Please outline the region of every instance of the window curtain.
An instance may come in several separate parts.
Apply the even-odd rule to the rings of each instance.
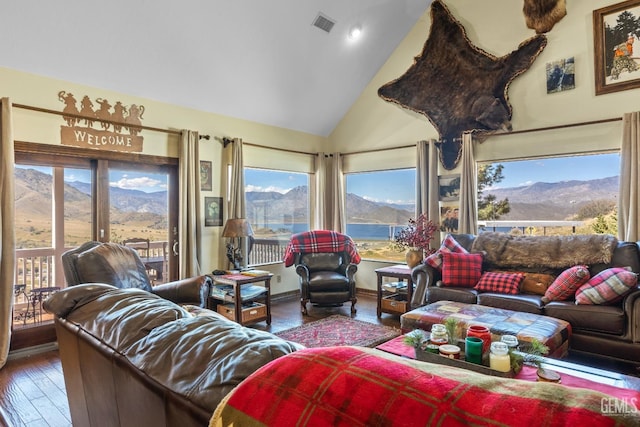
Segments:
[[[438,156],[435,141],[420,141],[416,144],[417,150],[416,185],[416,217],[426,212],[428,218],[437,224],[439,216],[438,199]],[[419,287],[413,292],[411,304],[414,307],[425,305],[427,301],[427,284],[421,282]],[[431,241],[430,247],[436,246],[438,242]]]
[[[314,202],[314,208],[311,213],[312,219],[311,228],[316,230],[325,228],[325,223],[327,207],[326,199],[328,201],[327,194],[326,169],[326,159],[329,155],[321,152],[317,154],[315,158],[314,179],[315,183]]]
[[[324,206],[324,211],[316,222],[320,229],[324,229],[336,231],[342,233],[346,233],[346,218],[345,197],[344,176],[342,168],[342,157],[340,153],[325,154],[319,152],[316,183],[316,207]]]
[[[439,222],[438,194],[438,156],[435,141],[418,141],[417,146],[416,192],[416,217],[424,213],[436,224]],[[430,246],[434,247],[438,242],[432,242]]]
[[[180,229],[179,238],[179,279],[200,275],[201,226],[200,222],[200,184],[199,161],[199,137],[197,132],[186,130],[182,130],[179,151],[179,225]]]
[[[235,219],[246,218],[244,173],[243,142],[241,138],[234,138],[230,144],[232,152],[231,165],[231,170],[229,187],[228,214],[225,220],[225,224],[227,219]],[[240,239],[241,248],[243,259],[243,264],[245,264],[248,258],[247,248],[248,250],[247,239]]]
[[[8,98],[1,98],[0,127],[0,144],[1,148],[0,155],[0,201],[0,217],[1,229],[0,244],[0,312],[0,367],[5,365],[8,357],[11,335],[13,300],[13,288],[15,276],[15,253],[14,208],[15,199],[14,194],[14,145],[12,129],[12,104]]]
[[[463,233],[476,234],[478,229],[477,220],[477,185],[476,187],[477,171],[474,150],[474,139],[472,133],[464,133],[462,137],[462,148],[460,198],[459,224],[458,233],[465,234]]]
[[[243,143],[241,138],[233,138],[232,151],[232,164],[230,188],[230,194],[228,214],[228,218],[234,219],[241,218],[246,218],[246,214],[244,182],[244,171],[243,148]]]
[[[633,112],[623,114],[623,133],[621,151],[620,184],[618,203],[618,239],[626,241],[636,241],[640,240],[640,201],[638,195],[640,188],[640,112]]]

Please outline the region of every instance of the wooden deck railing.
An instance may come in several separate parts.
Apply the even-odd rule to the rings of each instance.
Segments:
[[[282,262],[287,244],[288,244],[289,240],[268,239],[255,239],[252,250],[248,258],[248,265],[255,265],[275,263]]]

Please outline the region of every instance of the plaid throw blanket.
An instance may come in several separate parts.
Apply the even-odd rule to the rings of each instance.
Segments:
[[[355,244],[349,236],[334,231],[326,230],[315,230],[313,231],[303,232],[292,235],[285,252],[283,259],[285,267],[292,266],[294,262],[296,253],[337,252],[345,251],[349,254],[351,263],[358,264],[361,260],[360,256],[357,251]]]
[[[372,349],[353,347],[326,347],[300,350],[277,359],[262,367],[237,386],[218,406],[210,421],[210,426],[440,426],[638,426],[640,421],[637,399],[629,399],[627,408],[613,410],[612,397],[593,390],[567,387],[559,384],[530,382],[489,376],[457,368],[405,359]]]

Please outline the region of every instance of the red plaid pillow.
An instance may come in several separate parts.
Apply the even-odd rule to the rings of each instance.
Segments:
[[[442,282],[443,286],[474,287],[482,276],[482,255],[478,254],[443,252],[442,255],[443,260],[442,271]]]
[[[562,272],[549,287],[541,299],[545,304],[551,301],[567,300],[574,296],[577,289],[589,280],[590,276],[587,266],[579,265],[570,268]]]
[[[637,284],[637,278],[636,274],[625,268],[618,267],[605,270],[595,276],[577,290],[575,296],[576,304],[591,304],[595,305],[604,304],[611,304],[617,302]]]
[[[427,257],[424,262],[432,267],[437,269],[441,269],[442,263],[442,253],[446,252],[449,253],[468,253],[468,251],[463,247],[449,234],[448,234],[443,241],[440,248],[433,254]]]
[[[520,285],[525,277],[524,273],[510,273],[488,272],[484,272],[474,288],[479,291],[512,294],[518,294]]]

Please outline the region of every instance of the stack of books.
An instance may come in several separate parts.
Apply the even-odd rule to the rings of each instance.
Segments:
[[[392,282],[388,283],[384,283],[382,286],[383,290],[388,292],[395,293],[407,293],[407,282]]]

